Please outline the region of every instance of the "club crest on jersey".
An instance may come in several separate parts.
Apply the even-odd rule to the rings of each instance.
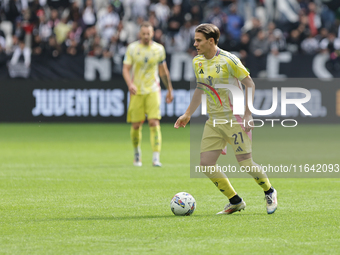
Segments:
[[[216,73],[219,73],[220,71],[220,64],[217,64],[215,65],[216,69]]]
[[[202,63],[200,61],[199,65],[200,69],[202,67]]]
[[[210,86],[212,86],[213,77],[212,76],[208,76],[206,79],[208,80]]]

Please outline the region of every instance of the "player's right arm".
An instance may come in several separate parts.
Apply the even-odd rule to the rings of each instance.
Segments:
[[[174,127],[178,129],[180,127],[185,127],[190,120],[191,116],[196,110],[201,103],[201,96],[204,92],[203,90],[196,88],[193,95],[192,99],[189,106],[184,114],[178,118],[174,126]]]
[[[179,127],[183,127],[184,128],[190,120],[191,116],[196,110],[201,103],[201,99],[202,95],[204,92],[203,90],[196,88],[194,92],[193,96],[189,105],[189,106],[184,114],[178,118],[174,125],[174,126],[177,130]],[[196,79],[197,81],[198,77],[195,66],[195,59],[197,58],[194,58],[193,61],[193,68],[195,73]],[[197,87],[199,87],[202,85],[197,84]]]
[[[137,92],[137,88],[133,83],[130,73],[133,63],[133,45],[135,44],[130,44],[127,48],[124,58],[123,65],[123,69],[122,71],[123,77],[127,85],[130,92],[130,94],[135,95]]]
[[[132,95],[135,95],[137,91],[137,87],[133,84],[132,79],[131,81],[130,71],[133,65],[123,64],[123,69],[122,71],[123,77],[127,85],[129,90]]]

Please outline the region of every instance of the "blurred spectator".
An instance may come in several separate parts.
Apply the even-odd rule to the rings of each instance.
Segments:
[[[280,27],[287,29],[290,25],[295,23],[298,22],[298,13],[300,9],[300,6],[296,0],[282,0],[278,1],[274,0],[266,0],[264,2],[266,10],[266,14],[268,22],[276,21],[276,22],[280,24]]]
[[[241,30],[244,24],[244,21],[242,17],[237,14],[237,8],[236,4],[231,4],[230,7],[230,13],[228,16],[228,20],[226,30],[233,40],[239,41],[240,39],[241,34]]]
[[[321,27],[320,32],[317,36],[314,37],[318,40],[319,43],[324,39],[328,37],[328,29],[326,28],[322,28]]]
[[[161,29],[156,29],[154,32],[154,36],[153,40],[158,43],[163,45],[164,47],[165,45],[165,36],[162,31]]]
[[[244,33],[241,35],[240,42],[238,45],[237,50],[238,51],[240,55],[239,55],[241,62],[242,60],[244,64],[245,62],[245,61],[249,54],[250,42],[250,38],[248,34],[246,33]]]
[[[326,39],[325,37],[320,43],[320,49],[322,49],[323,51],[327,51],[332,55],[333,53],[333,58],[336,53],[335,52],[335,51],[340,50],[340,38],[337,38],[334,32],[330,31]]]
[[[4,11],[5,9],[6,20],[10,21],[12,23],[13,29],[13,34],[15,34],[16,33],[17,23],[18,18],[22,18],[21,15],[22,11],[27,8],[27,6],[25,7],[20,0],[9,0],[5,6]],[[26,3],[27,5],[27,0]]]
[[[52,7],[51,11],[50,18],[48,22],[50,27],[51,27],[52,30],[54,30],[55,26],[60,22],[59,18],[59,14],[57,10],[58,9],[53,9]]]
[[[32,45],[32,54],[36,55],[40,55],[42,54],[45,47],[45,44],[39,35],[40,34],[36,34],[35,36],[34,34]]]
[[[78,27],[78,22],[74,21],[73,23],[72,21],[71,29],[69,33],[71,37],[75,39],[75,40],[78,44],[81,40],[81,38],[83,30],[79,25]]]
[[[39,10],[37,14],[37,15],[39,18],[38,34],[41,40],[47,42],[49,37],[52,35],[53,31],[51,26],[51,22],[47,22],[49,21],[47,20],[45,14],[43,10]]]
[[[0,37],[0,67],[5,66],[8,58],[8,54],[7,56],[6,51],[5,45],[6,46],[5,42],[5,38],[1,36]]]
[[[160,0],[159,3],[155,4],[154,8],[155,14],[160,23],[162,29],[166,29],[167,22],[170,15],[170,9],[168,5],[167,4],[167,0]]]
[[[91,56],[99,58],[105,57],[109,57],[111,56],[109,51],[105,49],[104,44],[100,36],[99,35],[95,35],[93,39],[92,44],[91,44],[88,52],[87,53],[88,56]]]
[[[263,30],[259,30],[256,37],[251,41],[250,48],[250,52],[256,57],[260,57],[268,53],[269,49],[269,42],[265,35],[265,33]]]
[[[144,21],[143,17],[138,17],[136,20],[136,22],[128,21],[124,22],[124,28],[127,33],[127,42],[128,44],[133,42],[136,41],[139,33],[139,28],[143,21]],[[150,23],[153,24],[154,27],[156,25],[152,22]],[[157,19],[156,20],[157,22]]]
[[[59,45],[63,43],[65,40],[69,31],[71,30],[71,26],[67,23],[68,17],[68,13],[66,12],[64,12],[60,22],[56,25],[54,29],[54,34],[55,32],[57,42]]]
[[[120,19],[123,19],[124,15],[124,7],[122,1],[118,0],[110,0],[110,4],[112,4],[113,5],[116,12],[119,15]]]
[[[82,20],[85,26],[84,29],[95,25],[97,20],[96,13],[94,7],[93,1],[91,0],[86,0],[85,8],[82,15]]]
[[[6,48],[6,41],[5,36],[2,30],[0,30],[0,49],[3,50]]]
[[[95,26],[91,27],[90,27],[85,30],[83,38],[83,43],[82,41],[83,48],[85,55],[88,55],[89,53],[92,49],[91,48],[93,44],[94,39],[96,35],[96,30]]]
[[[303,39],[304,39],[299,30],[295,29],[293,30],[292,30],[287,40],[287,50],[293,53],[297,53],[301,51],[301,50],[300,46]]]
[[[173,51],[186,52],[187,52],[190,47],[190,44],[193,44],[194,30],[194,28],[192,28],[191,23],[190,21],[186,21],[185,24],[180,30],[177,34],[173,35],[173,39],[171,38],[173,41],[172,48],[173,46]]]
[[[157,18],[155,14],[155,12],[151,11],[150,10],[149,17],[148,21],[150,22],[154,29],[156,29],[160,28],[160,23]],[[141,20],[145,21],[141,18],[143,17],[139,17],[139,19],[137,19],[137,24],[141,24]],[[138,30],[139,32],[139,28],[138,26]],[[136,32],[138,33],[137,30]]]
[[[319,44],[318,40],[314,37],[313,37],[311,33],[310,33],[307,38],[304,39],[301,44],[301,49],[303,53],[312,55],[313,54],[317,53],[319,49]]]
[[[114,10],[114,8],[112,5],[108,5],[107,9],[107,13],[99,20],[99,24],[100,32],[101,36],[108,41],[109,41],[112,36],[116,33],[118,25],[120,21],[119,16]]]
[[[137,0],[139,1],[129,0],[131,1],[132,11],[132,18],[142,17],[145,19],[147,19],[148,9],[149,4],[150,6],[150,1],[148,0]]]
[[[54,35],[50,36],[50,37],[46,46],[46,51],[45,49],[46,55],[47,57],[52,58],[57,58],[59,57],[61,53],[61,49],[57,42],[56,37]]]
[[[281,30],[276,28],[273,32],[269,39],[270,41],[270,50],[273,55],[278,55],[280,51],[281,52],[286,51],[286,41],[284,36]]]
[[[82,18],[80,14],[80,10],[79,5],[77,1],[74,1],[71,6],[70,9],[70,15],[69,17],[70,21],[75,21],[79,23],[80,25],[80,19]]]
[[[235,3],[237,3],[237,8],[238,12],[237,12],[239,16],[240,16],[245,20],[249,19],[250,18],[255,17],[256,4],[255,0],[239,0]],[[250,17],[247,17],[248,12],[250,15]]]
[[[335,12],[330,9],[327,5],[322,5],[321,9],[321,13],[320,14],[323,26],[329,30],[332,29],[333,26],[335,22]]]
[[[316,10],[316,6],[314,2],[310,2],[308,5],[308,12],[309,10],[308,17],[308,23],[312,36],[315,36],[318,32],[318,30],[321,26],[321,19],[319,14],[317,14]]]
[[[107,46],[108,51],[104,53],[104,57],[115,57],[114,59],[117,57],[123,57],[125,53],[126,49],[128,35],[126,30],[124,29],[123,24],[124,23],[120,22],[116,34],[111,38],[108,48]]]
[[[273,35],[274,31],[276,28],[276,26],[274,22],[269,22],[269,24],[268,24],[266,29],[268,38],[269,38]]]
[[[191,18],[192,21],[199,23],[203,20],[203,12],[201,6],[198,4],[193,4],[190,10]]]
[[[330,31],[327,38],[323,39],[320,43],[320,48],[324,53],[328,53],[330,57],[330,68],[333,69],[331,70],[336,72],[340,71],[340,65],[339,61],[340,57],[339,50],[340,52],[340,38],[337,38],[334,32],[332,31]]]
[[[250,41],[251,40],[257,36],[258,32],[262,29],[261,24],[259,19],[255,17],[253,17],[252,20],[252,28],[249,30],[247,32],[250,37]]]
[[[62,49],[64,53],[69,54],[67,55],[75,56],[81,53],[81,48],[78,44],[77,40],[75,38],[74,34],[70,32],[69,32],[66,39],[61,46]]]
[[[168,20],[168,32],[172,34],[177,34],[182,26],[184,22],[183,16],[181,13],[181,6],[179,5],[174,5],[170,16]]]
[[[211,23],[217,26],[222,34],[225,30],[225,26],[227,23],[227,15],[223,12],[222,12],[220,3],[219,2],[215,2],[213,6],[213,11],[210,15],[207,20],[207,23]]]
[[[25,34],[25,32],[23,28],[22,19],[23,18],[19,17],[16,20],[16,22],[14,31],[13,36],[15,36],[21,40],[24,40]]]
[[[31,49],[25,46],[25,42],[23,41],[19,41],[19,46],[15,49],[12,57],[10,61],[8,66],[9,68],[9,73],[10,77],[14,78],[17,77],[27,78],[28,77],[30,72],[31,56]]]

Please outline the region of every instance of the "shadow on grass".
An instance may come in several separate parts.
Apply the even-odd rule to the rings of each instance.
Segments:
[[[113,216],[91,217],[85,217],[63,218],[40,219],[34,220],[37,221],[91,221],[110,220],[114,221],[127,220],[131,220],[152,219],[164,219],[168,218],[170,219],[172,218],[178,220],[176,219],[189,218],[207,218],[211,219],[216,218],[221,218],[225,217],[226,219],[230,217],[243,217],[256,216],[254,215],[260,216],[265,214],[259,213],[253,213],[251,214],[244,214],[222,215],[216,215],[212,214],[206,215],[201,214],[203,215],[198,214],[190,216],[191,217],[186,216],[164,215],[152,215],[130,216]]]

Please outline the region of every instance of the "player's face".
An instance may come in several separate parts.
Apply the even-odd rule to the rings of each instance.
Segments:
[[[195,34],[194,40],[195,40],[194,44],[194,48],[195,46],[199,55],[205,55],[205,53],[207,53],[211,47],[214,47],[214,41],[212,38],[206,39],[203,33],[197,32]]]
[[[153,28],[151,27],[141,27],[140,34],[140,36],[142,43],[146,45],[149,44],[153,37]]]

